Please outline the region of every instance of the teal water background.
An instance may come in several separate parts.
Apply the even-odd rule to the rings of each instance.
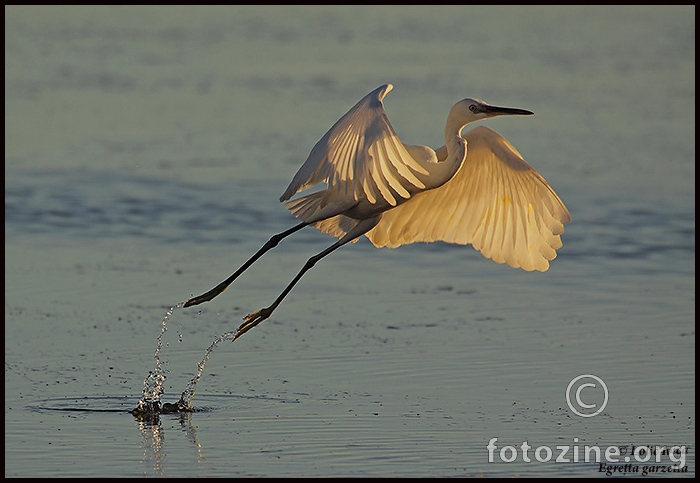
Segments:
[[[488,461],[487,443],[495,437],[499,448],[522,445],[687,446],[688,475],[695,475],[695,7],[37,7],[5,6],[5,476],[39,477],[160,476],[605,476],[598,463],[558,462]],[[135,406],[152,361],[161,320],[168,308],[219,283],[271,236],[295,223],[277,200],[313,145],[343,113],[369,91],[388,81],[396,87],[385,100],[388,116],[404,143],[440,146],[448,108],[464,96],[534,111],[536,116],[490,121],[554,187],[573,215],[558,256],[547,273],[527,273],[488,261],[471,248],[436,244],[377,250],[365,240],[336,251],[307,274],[270,320],[211,354],[193,402],[202,411],[145,424],[124,411]],[[308,258],[333,241],[309,228],[280,244],[212,303],[172,313],[163,351],[168,373],[164,401],[176,401],[214,337],[237,327],[244,315],[269,304]],[[570,380],[581,374],[598,375],[609,387],[609,404],[599,416],[581,419],[567,407],[565,392]]]

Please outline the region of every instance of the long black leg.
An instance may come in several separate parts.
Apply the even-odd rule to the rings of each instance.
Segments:
[[[337,249],[367,232],[377,224],[379,217],[375,217],[360,222],[341,239],[321,252],[309,258],[302,268],[271,305],[256,312],[250,314],[244,317],[244,322],[240,325],[233,341],[246,332],[271,316],[274,311],[307,271],[313,267],[317,262]]]
[[[225,280],[207,292],[199,296],[191,298],[182,307],[188,307],[210,301],[221,293],[239,276],[265,253],[276,246],[281,240],[305,227],[309,223],[303,222],[281,233],[273,235],[261,248],[234,273]]]

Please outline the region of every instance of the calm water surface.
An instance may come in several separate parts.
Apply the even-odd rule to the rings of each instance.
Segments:
[[[28,477],[166,476],[605,476],[599,464],[585,461],[537,462],[533,453],[539,446],[607,446],[686,445],[687,476],[695,476],[695,7],[551,8],[392,7],[202,8],[6,7],[5,149],[5,475]],[[445,117],[453,102],[468,96],[536,111],[533,118],[496,119],[488,124],[506,136],[552,185],[573,213],[558,256],[547,273],[524,273],[486,260],[472,248],[436,244],[377,250],[365,240],[343,248],[316,266],[293,291],[272,318],[234,343],[220,345],[209,359],[193,401],[197,412],[143,423],[131,415],[150,369],[163,316],[169,308],[223,280],[270,236],[295,222],[276,200],[317,139],[360,97],[386,81],[396,86],[385,102],[390,119],[403,141],[440,146]],[[325,235],[305,229],[268,254],[213,303],[172,313],[161,354],[168,372],[163,401],[176,401],[214,337],[236,328],[245,314],[269,304],[308,257],[332,243]],[[602,413],[589,419],[575,415],[566,404],[568,382],[582,374],[595,374],[607,384],[610,400]],[[501,448],[529,443],[531,461],[503,462]],[[632,461],[627,474],[639,475],[650,464]],[[497,437],[493,463],[486,445]],[[672,464],[664,454],[657,471]]]

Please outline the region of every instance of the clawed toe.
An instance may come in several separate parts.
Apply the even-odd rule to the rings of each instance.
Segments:
[[[243,318],[243,323],[239,327],[236,336],[236,338],[249,330],[268,318],[269,318],[273,311],[270,307],[251,313],[247,315]]]

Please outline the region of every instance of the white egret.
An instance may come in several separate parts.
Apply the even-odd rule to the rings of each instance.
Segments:
[[[382,101],[394,86],[386,84],[369,93],[342,117],[316,144],[280,199],[288,210],[303,222],[273,236],[231,276],[209,291],[186,302],[187,307],[211,300],[222,292],[256,260],[286,237],[309,225],[340,240],[307,260],[300,271],[271,305],[245,317],[237,332],[239,336],[269,317],[302,276],[321,259],[340,247],[364,235],[377,247],[395,247],[416,242],[441,241],[465,245],[470,244],[487,258],[526,270],[546,271],[562,245],[560,237],[571,217],[563,203],[547,183],[500,134],[486,127],[478,127],[462,135],[463,128],[469,123],[500,115],[531,115],[529,110],[491,106],[480,100],[469,98],[457,102],[450,111],[445,128],[445,146],[435,150],[426,146],[406,145],[399,140],[386,115]],[[293,195],[322,182],[326,183],[326,189],[288,201]]]

